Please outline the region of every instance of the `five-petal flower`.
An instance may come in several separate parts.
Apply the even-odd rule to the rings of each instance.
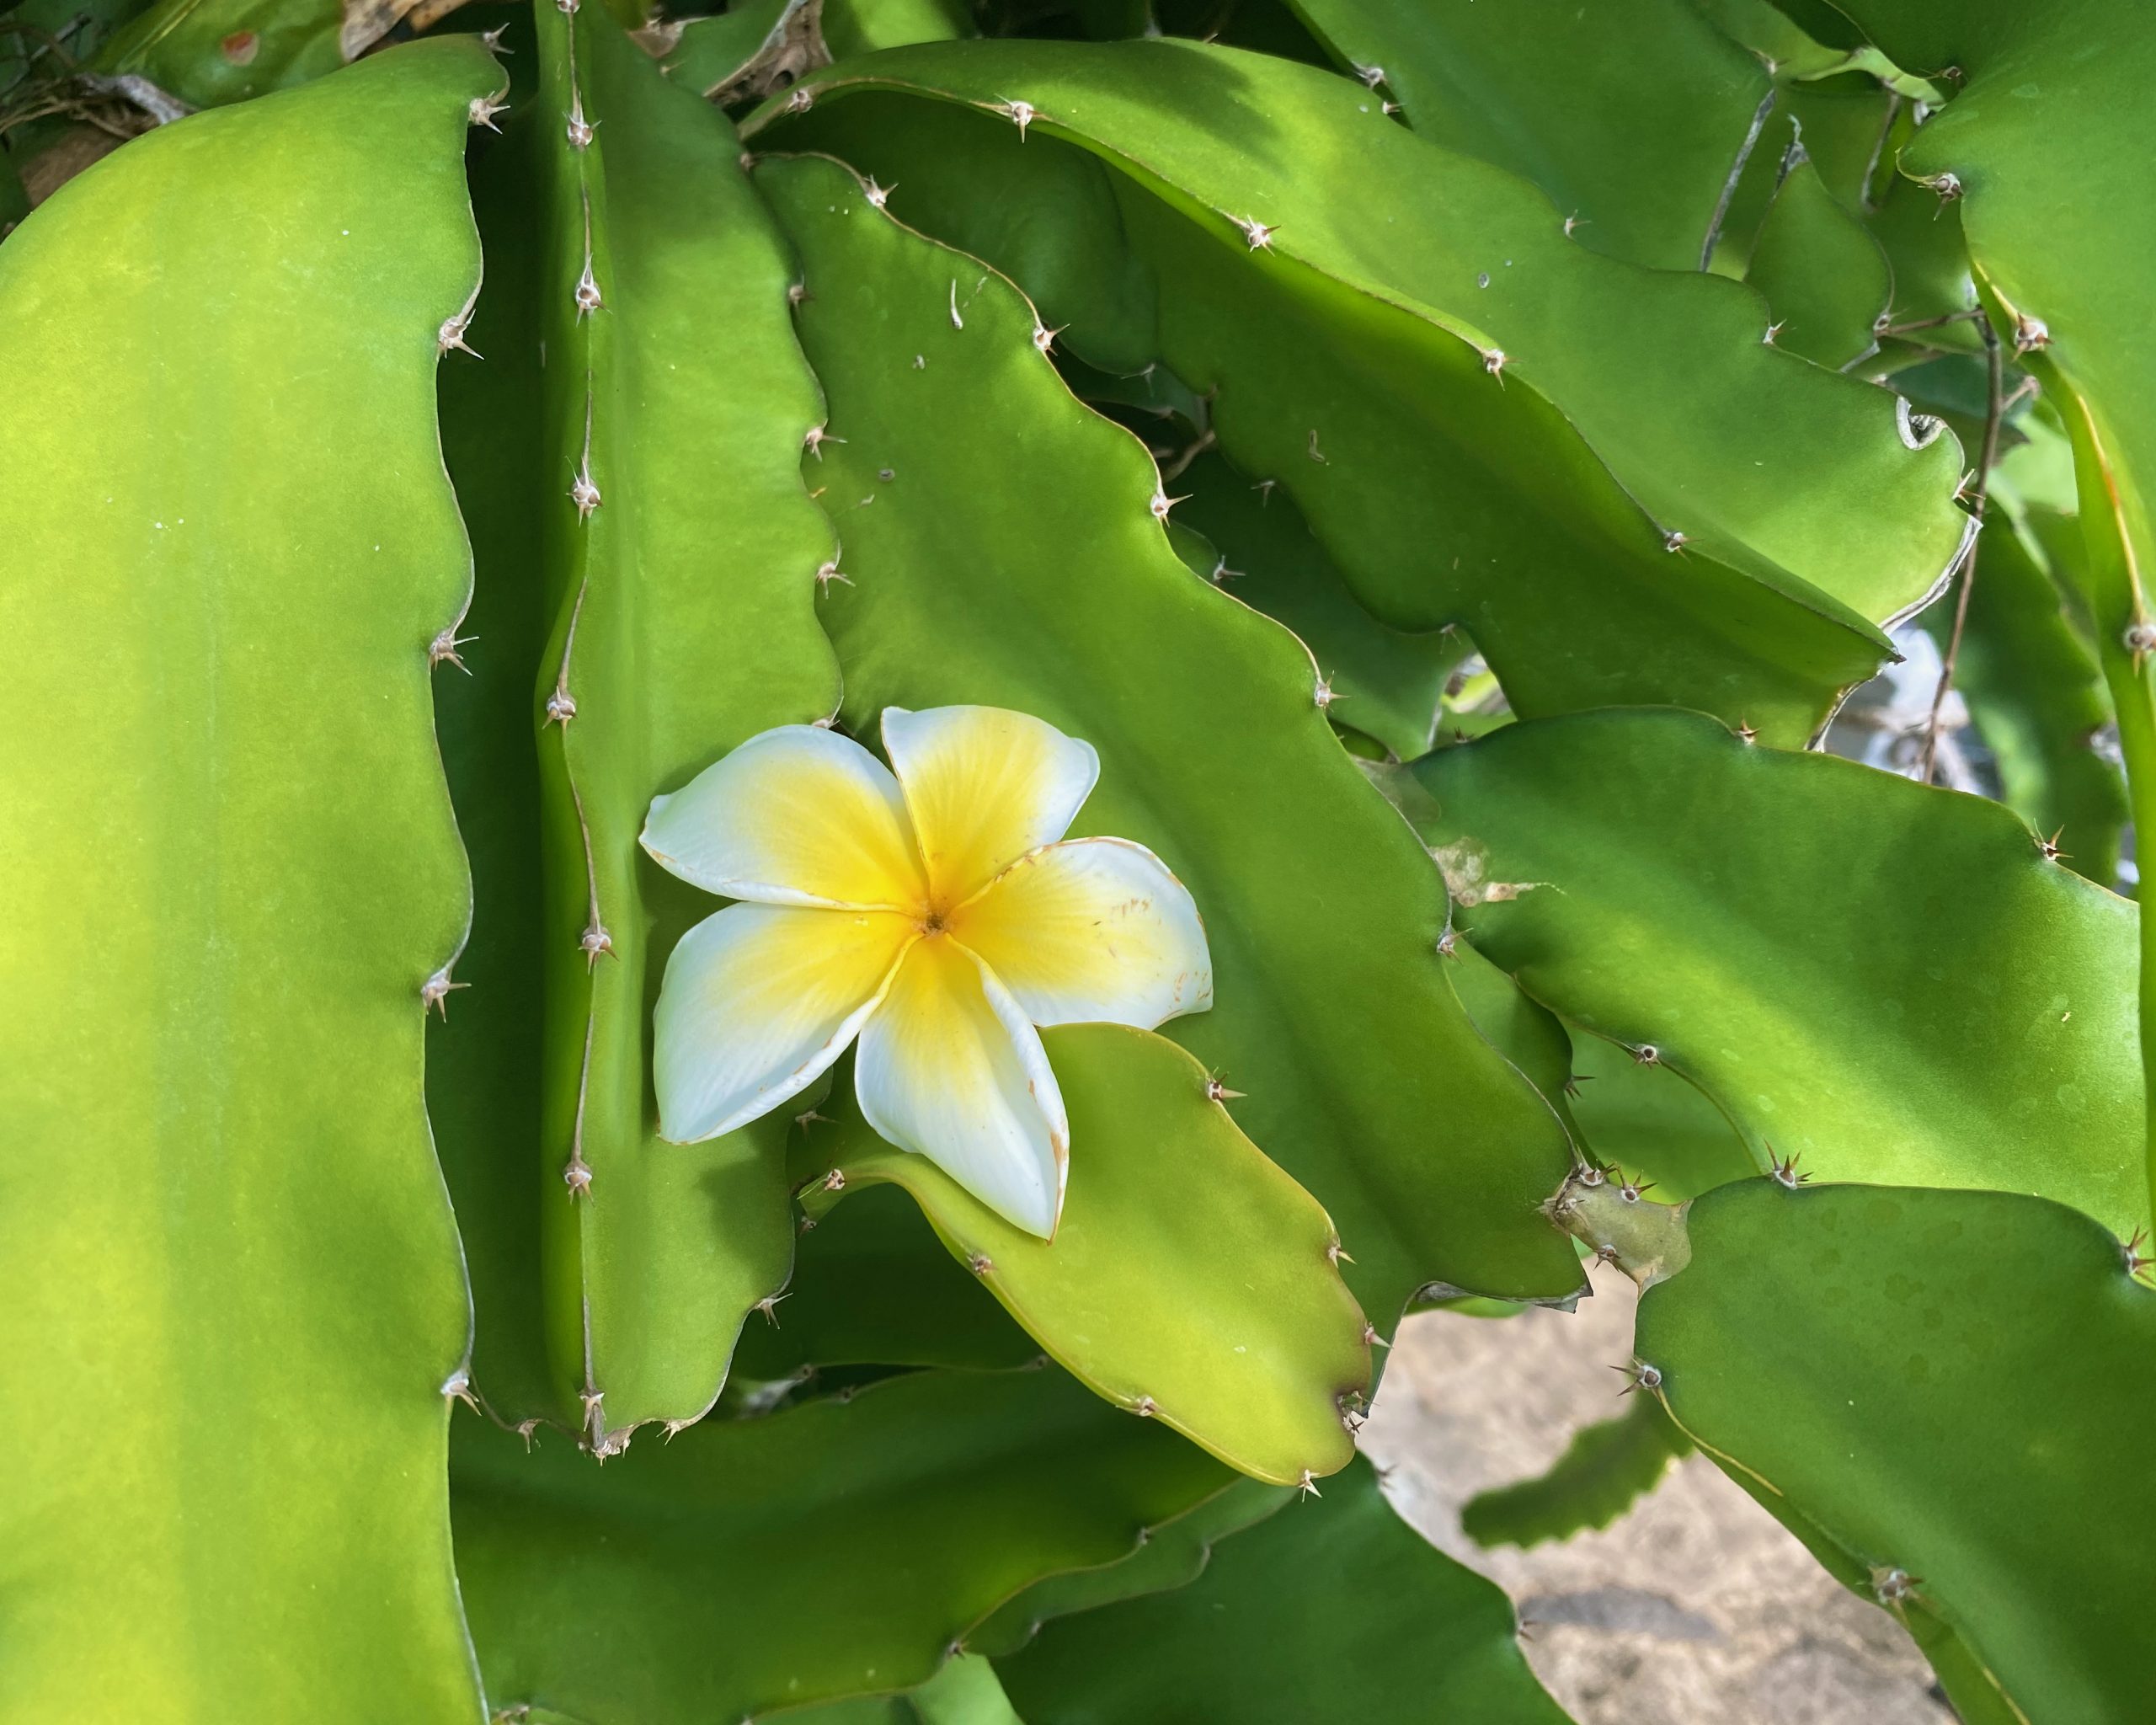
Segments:
[[[859,1038],[855,1087],[865,1119],[888,1140],[928,1157],[997,1214],[1043,1237],[1053,1236],[1066,1182],[1069,1131],[1061,1096],[1035,1026],[1105,1021],[1147,1028],[1211,1004],[1210,953],[1192,896],[1150,849],[1116,837],[1062,838],[1099,776],[1096,750],[1033,716],[990,707],[952,707],[882,715],[889,768],[855,740],[824,728],[792,724],[758,734],[650,809],[642,843],[664,868],[707,891],[739,900],[689,930],[670,958],[656,1012],[654,1067],[663,1136],[695,1142],[737,1129],[796,1097]]]

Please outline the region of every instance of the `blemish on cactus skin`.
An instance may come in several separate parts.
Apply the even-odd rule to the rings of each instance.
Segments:
[[[1541,1208],[1552,1224],[1589,1245],[1598,1258],[1622,1270],[1644,1290],[1680,1272],[1689,1262],[1691,1254],[1687,1220],[1690,1200],[1671,1207],[1643,1198],[1645,1183],[1612,1184],[1604,1170],[1585,1164],[1576,1167]]]
[[[1484,904],[1511,901],[1546,883],[1498,881],[1490,879],[1490,862],[1486,846],[1470,836],[1464,836],[1450,844],[1431,850],[1449,895],[1457,904],[1470,908]]]

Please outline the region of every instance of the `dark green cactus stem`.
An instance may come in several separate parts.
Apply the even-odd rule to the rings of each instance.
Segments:
[[[1636,1375],[1698,1445],[1800,1536],[1846,1584],[1901,1618],[1920,1640],[1964,1719],[2047,1725],[2123,1725],[2156,1716],[2156,1674],[2148,1662],[2146,1604],[2156,1577],[2148,1533],[2156,1512],[2144,1436],[2156,1414],[2156,1292],[2137,1279],[2137,1252],[2080,1213],[2041,1199],[2003,1193],[1785,1183],[1769,1179],[1735,1183],[1702,1195],[1689,1207],[1690,1265],[1643,1295],[1637,1317]]]
[[[458,404],[450,448],[473,519],[483,604],[496,606],[467,696],[478,705],[451,761],[458,798],[486,814],[476,849],[495,1000],[466,1067],[437,1090],[442,1148],[472,1248],[481,1342],[474,1367],[480,1393],[504,1420],[572,1424],[600,1454],[616,1453],[640,1423],[692,1421],[713,1403],[744,1316],[785,1286],[793,1235],[785,1183],[783,1114],[696,1146],[662,1141],[652,1111],[646,1036],[670,944],[712,905],[644,859],[637,840],[650,803],[757,731],[826,718],[839,699],[835,664],[813,615],[816,571],[835,549],[798,473],[819,404],[787,322],[788,260],[723,116],[666,79],[595,0],[540,0],[538,96],[479,172],[491,260],[499,278],[480,312],[469,388],[501,392]],[[499,770],[536,743],[536,814],[504,823],[497,806],[521,795]],[[521,1037],[513,1060],[488,1052]]]
[[[459,1570],[492,1704],[543,1702],[590,1725],[659,1725],[760,1719],[812,1702],[909,1690],[926,1680],[1012,1595],[1072,1571],[1117,1564],[1146,1548],[1155,1534],[1239,1487],[1230,1471],[1161,1426],[1111,1407],[1051,1365],[1006,1372],[917,1371],[755,1419],[708,1419],[663,1443],[642,1443],[600,1468],[560,1433],[539,1432],[534,1446],[473,1418],[460,1421],[452,1465]]]
[[[2114,708],[2127,778],[2128,806],[2145,883],[2156,862],[2156,846],[2141,857],[2140,835],[2156,836],[2156,617],[2124,515],[2115,447],[2104,437],[2088,398],[2067,387],[2056,365],[2033,355],[2031,367],[2059,398],[2073,446],[2086,561],[2082,574],[2096,630],[2099,658]],[[2144,914],[2141,922],[2138,1029],[2143,1071],[2152,1094],[2156,1094],[2156,919]],[[2147,1119],[2147,1178],[2153,1209],[2156,1209],[2156,1109]]]
[[[1519,1651],[1513,1604],[1496,1585],[1429,1546],[1387,1503],[1372,1465],[1360,1457],[1316,1497],[1294,1503],[1219,1547],[1193,1584],[1050,1621],[1031,1644],[995,1663],[1011,1697],[1030,1725],[1177,1725],[1213,1720],[1246,1725],[1299,1725],[1344,1717],[1480,1725],[1566,1725],[1567,1716],[1540,1685]]]
[[[2012,0],[1847,0],[1844,8],[1895,61],[1951,83],[1959,93],[1900,149],[1900,173],[1961,211],[1972,268],[1999,337],[2041,379],[2074,441],[2088,593],[2107,682],[2113,694],[2137,832],[2156,831],[2156,734],[2148,651],[2156,640],[2145,573],[2156,559],[2156,350],[2147,339],[2146,285],[2156,270],[2156,232],[2139,168],[2156,148],[2156,109],[2140,97],[2156,73],[2156,39],[2139,11],[2081,0],[2033,8]],[[2140,1033],[2145,1071],[2156,1075],[2156,932],[2143,924]],[[2069,187],[2091,216],[2062,220],[2061,195]],[[2149,1190],[2156,1193],[2156,1118],[2145,1140]]]

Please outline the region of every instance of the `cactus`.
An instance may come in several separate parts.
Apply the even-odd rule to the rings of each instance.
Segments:
[[[2139,1725],[2156,1705],[2139,1644],[2156,1509],[2131,1447],[2148,1407],[2154,978],[2126,831],[2156,830],[2146,203],[2133,197],[2156,29],[2095,0],[1644,0],[1633,8],[1310,0],[1227,9],[1071,0],[781,0],[682,21],[632,0],[537,0],[529,16],[435,0],[95,0],[80,21],[38,0],[0,21],[0,646],[8,673],[0,1095],[16,1454],[1,1513],[0,1721],[358,1719],[595,1725],[787,1716],[822,1725],[1562,1718],[1523,1660],[1507,1601],[1402,1521],[1357,1446],[1399,1326],[1572,1306],[1606,1265],[1643,1290],[1625,1402],[1545,1472],[1469,1505],[1472,1535],[1527,1543],[1609,1523],[1694,1444],[1920,1647],[1972,1725]],[[1944,660],[1926,723],[1855,762],[1835,713],[1924,628]],[[704,962],[744,917],[820,928],[845,961]],[[1058,868],[1143,848],[1111,894]]]
[[[1469,1718],[1497,1725],[1559,1725],[1566,1717],[1529,1673],[1517,1646],[1512,1605],[1493,1585],[1432,1548],[1403,1523],[1380,1492],[1374,1468],[1360,1459],[1328,1484],[1324,1498],[1291,1505],[1219,1549],[1196,1582],[1174,1592],[1120,1603],[1048,1624],[1033,1645],[997,1663],[1007,1691],[1029,1725],[1113,1720],[1163,1722],[1214,1715],[1264,1724],[1322,1717],[1347,1692],[1374,1717]],[[1309,1585],[1308,1578],[1343,1573],[1358,1578],[1353,1589]]]
[[[1117,1562],[1045,1578],[1017,1595],[966,1635],[967,1648],[976,1657],[1001,1658],[1017,1652],[1053,1620],[1187,1585],[1201,1575],[1219,1542],[1265,1521],[1302,1494],[1242,1479],[1155,1530],[1139,1549]]]
[[[479,1705],[452,1575],[443,1456],[469,1339],[456,1237],[421,1107],[422,1015],[443,993],[467,912],[466,881],[430,726],[427,644],[461,606],[469,568],[433,431],[436,331],[472,295],[481,266],[460,169],[469,107],[499,88],[494,64],[468,41],[405,47],[305,88],[151,134],[70,184],[0,249],[9,408],[0,421],[5,626],[15,712],[3,760],[8,918],[0,1104],[13,1165],[0,1247],[13,1286],[4,1381],[23,1423],[0,1523],[11,1580],[3,1704],[12,1717],[470,1718]]]
[[[1417,757],[1433,746],[1447,683],[1472,648],[1463,630],[1410,633],[1389,628],[1364,611],[1285,495],[1255,490],[1219,455],[1209,450],[1197,454],[1171,481],[1187,497],[1171,520],[1171,528],[1199,536],[1197,571],[1244,603],[1287,625],[1305,643],[1342,706],[1335,725],[1345,724],[1401,759]],[[1205,433],[1193,426],[1182,451],[1202,441]]]
[[[2055,217],[2056,188],[2073,183],[2099,202],[2110,197],[2119,163],[2149,142],[2151,124],[2138,106],[2116,97],[2156,59],[2156,45],[2135,21],[2089,4],[2037,15],[1999,3],[1951,10],[1912,0],[1871,0],[1852,13],[1902,64],[1956,67],[1966,100],[1908,146],[1900,163],[1908,179],[1966,204],[1962,221],[1986,317],[2055,402],[2075,446],[2086,557],[2084,580],[2137,817],[2156,808],[2156,697],[2149,679],[2148,642],[2156,635],[2138,571],[2156,558],[2146,490],[2156,466],[2156,419],[2149,408],[2149,354],[2133,335],[2132,283],[2156,257],[2156,227],[2137,211],[2102,239]],[[2144,935],[2141,986],[2144,1061],[2156,1061],[2156,948]],[[2148,1132],[2147,1172],[2156,1186],[2156,1127]],[[2011,108],[1988,97],[2019,90]]]
[[[1780,159],[1777,190],[1753,242],[1745,278],[1765,296],[1773,315],[1774,344],[1838,371],[1868,357],[1877,349],[1877,328],[1888,321],[1893,275],[1880,243],[1835,200],[1801,143],[1793,142]]]
[[[1954,457],[1942,444],[1913,451],[1876,394],[1760,352],[1766,312],[1748,296],[1596,258],[1567,240],[1545,201],[1508,176],[1422,148],[1345,86],[1283,61],[1166,42],[1040,51],[1017,43],[916,47],[881,56],[858,78],[835,69],[808,81],[808,119],[788,121],[798,99],[767,105],[743,130],[755,142],[823,142],[900,191],[899,214],[1001,263],[999,206],[964,197],[973,160],[1024,149],[997,90],[1028,88],[1028,134],[1039,144],[1063,136],[1173,187],[1172,203],[1120,192],[1134,250],[1159,280],[1187,283],[1187,295],[1161,295],[1159,355],[1189,383],[1219,390],[1219,446],[1241,467],[1284,486],[1366,606],[1398,628],[1466,623],[1524,713],[1646,698],[1705,707],[1793,742],[1885,654],[1868,622],[1900,615],[1937,589],[1967,530],[1947,505]],[[1296,119],[1308,175],[1257,174],[1217,137],[1251,99]],[[1898,531],[1854,556],[1829,499],[1891,496]],[[915,136],[896,89],[971,106],[974,147],[957,153],[941,127]],[[1744,414],[1637,414],[1640,394],[1712,377],[1712,400],[1749,402]],[[1582,339],[1586,301],[1626,307],[1628,340]],[[1433,569],[1419,549],[1436,538],[1460,545],[1461,570]],[[1063,171],[1041,167],[1020,183],[1038,200],[1062,194]],[[1577,573],[1569,589],[1513,578],[1526,568]],[[1107,363],[1080,321],[1063,338],[1084,358]],[[1732,457],[1764,425],[1777,428],[1774,450]],[[1721,669],[1710,685],[1679,680],[1703,654]],[[1371,367],[1368,317],[1385,332],[1383,365]],[[1492,497],[1525,483],[1530,491],[1500,509]],[[865,119],[845,125],[847,101],[868,104]],[[1385,163],[1377,173],[1321,163]]]
[[[855,726],[883,708],[976,701],[1033,712],[1097,747],[1102,774],[1076,830],[1113,832],[1146,844],[1180,873],[1206,917],[1216,977],[1214,1007],[1167,1028],[1229,1089],[1235,1123],[1324,1204],[1348,1255],[1347,1284],[1384,1332],[1421,1284],[1436,1279],[1501,1294],[1563,1294],[1577,1276],[1534,1226],[1530,1206],[1563,1172],[1562,1137],[1545,1105],[1487,1052],[1447,990],[1433,948],[1444,918],[1439,889],[1403,828],[1358,779],[1327,730],[1325,685],[1305,650],[1283,630],[1192,577],[1169,547],[1155,512],[1162,483],[1136,441],[1080,407],[1039,350],[1034,308],[1002,277],[908,232],[836,163],[808,159],[766,163],[756,175],[801,254],[803,345],[824,387],[833,437],[805,463],[839,526],[841,574],[825,586],[819,613],[836,646]],[[1521,1214],[1492,1204],[1471,1220],[1442,1193],[1455,1179],[1464,1188],[1518,1192]],[[1321,1019],[1293,1022],[1290,1000],[1321,992],[1336,1004]],[[1040,650],[1051,641],[1082,657],[1073,668]],[[1329,910],[1321,930],[1306,922],[1314,892]],[[1411,1182],[1387,1162],[1411,1157],[1423,1172]],[[1001,467],[1001,492],[984,494],[982,474]]]
[[[838,681],[803,572],[831,558],[835,545],[794,473],[803,435],[817,420],[813,387],[786,326],[784,252],[743,177],[725,120],[664,81],[603,13],[540,9],[541,90],[498,163],[490,232],[509,236],[544,211],[543,242],[505,280],[524,321],[477,319],[468,337],[487,360],[453,376],[494,393],[471,409],[486,419],[452,446],[488,513],[473,522],[481,574],[523,586],[488,656],[495,663],[471,734],[512,751],[539,731],[536,813],[492,861],[494,883],[520,895],[522,921],[495,950],[506,964],[542,960],[500,1008],[543,1020],[522,1033],[545,1100],[531,1120],[531,1066],[507,1070],[444,1154],[495,1275],[479,1279],[478,1388],[504,1418],[565,1420],[607,1446],[645,1420],[693,1418],[717,1396],[744,1316],[785,1283],[792,1228],[783,1182],[783,1121],[766,1121],[707,1144],[663,1150],[646,1108],[648,1023],[659,953],[701,912],[694,893],[662,877],[637,846],[647,806],[732,745],[774,724],[819,720],[836,704]],[[487,1345],[496,1325],[529,1362],[496,1393]],[[473,1058],[488,1059],[500,1034],[478,1025]],[[473,758],[467,777],[476,793],[496,757]],[[707,480],[715,462],[733,477],[723,493]],[[469,1096],[461,1074],[439,1088]]]
[[[561,1434],[540,1433],[530,1454],[516,1435],[467,1421],[453,1457],[459,1571],[491,1702],[548,1705],[578,1718],[643,1722],[751,1717],[779,1706],[902,1690],[927,1680],[974,1626],[1029,1583],[1127,1557],[1161,1525],[1204,1506],[1234,1476],[1158,1423],[1129,1418],[1050,1369],[1005,1373],[919,1372],[752,1421],[704,1421],[665,1443],[639,1443],[599,1469]]]
[[[97,75],[116,82],[121,93],[166,120],[193,109],[224,105],[311,81],[360,57],[414,8],[414,0],[160,0],[115,32],[92,61]],[[156,113],[160,102],[170,104],[170,112]]]
[[[2138,1601],[2155,1578],[2144,1535],[2156,1511],[2132,1448],[2152,1412],[2147,1362],[2156,1346],[2156,1301],[2134,1279],[2137,1252],[2067,1206],[2012,1194],[1849,1187],[1800,1189],[1755,1179],[1710,1192],[1689,1206],[1690,1264],[1642,1300],[1635,1346],[1678,1425],[1818,1551],[1860,1591],[1916,1623],[1951,1696],[1967,1718],[2132,1719],[2156,1705]]]
[[[1767,69],[1689,0],[1654,0],[1620,11],[1542,0],[1500,13],[1465,0],[1405,9],[1364,0],[1303,0],[1299,8],[1343,69],[1392,102],[1417,135],[1531,179],[1568,219],[1568,230],[1589,249],[1666,270],[1700,268],[1725,216],[1734,182],[1757,144],[1777,95]]]
[[[2094,745],[2111,718],[2111,705],[2095,648],[2073,613],[2084,563],[2078,516],[2036,499],[2001,499],[2004,517],[1988,525],[1983,576],[1971,592],[1956,683],[1998,761],[2003,800],[2037,831],[2059,842],[2060,861],[2101,885],[2116,882],[2128,807],[2119,773]],[[1920,619],[1943,653],[1952,640],[1952,607],[1942,601]],[[2041,421],[2034,421],[2017,456],[2053,441]],[[1993,484],[2009,478],[2015,457],[2007,457]],[[2070,466],[2065,478],[2071,502]]]
[[[2122,1233],[2148,1220],[2139,1160],[2143,1079],[2133,1055],[2131,973],[2137,912],[2046,856],[2047,841],[1998,805],[1943,795],[1846,761],[1748,744],[1701,715],[1639,712],[1536,721],[1428,758],[1416,772],[1444,813],[1425,834],[1440,846],[1468,846],[1492,878],[1532,888],[1462,911],[1478,945],[1532,996],[1584,1029],[1622,1044],[1659,1079],[1697,1084],[1738,1126],[1760,1171],[1795,1156],[1812,1176],[2038,1192],[2075,1204]],[[1657,872],[1656,858],[1689,857],[1688,888]],[[2029,1096],[2045,1095],[2045,1134],[2028,1135]],[[2066,1092],[2041,1076],[2059,1069],[2077,1075]]]
[[[1373,1330],[1341,1281],[1337,1236],[1324,1211],[1236,1130],[1203,1067],[1161,1038],[1118,1026],[1079,1025],[1050,1030],[1044,1040],[1070,1113],[1072,1139],[1093,1146],[1086,1165],[1075,1172],[1062,1222],[1051,1242],[999,1217],[923,1157],[893,1149],[865,1124],[851,1100],[825,1103],[835,1118],[808,1130],[801,1182],[805,1215],[817,1222],[857,1190],[889,1181],[911,1194],[955,1257],[1059,1362],[1111,1402],[1173,1428],[1251,1476],[1283,1485],[1332,1472],[1347,1461],[1370,1386]],[[1205,1205],[1185,1209],[1179,1194],[1194,1188],[1209,1194]]]

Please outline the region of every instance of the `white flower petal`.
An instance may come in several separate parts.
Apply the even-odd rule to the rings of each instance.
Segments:
[[[799,1092],[843,1053],[884,993],[904,951],[920,934],[912,920],[892,913],[744,905],[728,906],[698,924],[682,937],[669,959],[654,1019],[654,1076],[663,1137],[678,1144],[701,1141],[746,1124]]]
[[[674,794],[654,798],[641,838],[645,849],[667,870],[713,894],[768,904],[910,909],[921,902],[925,884],[899,787],[889,769],[858,743],[830,729],[788,724],[750,738]]]
[[[1020,859],[947,921],[948,931],[982,959],[1036,1025],[1104,1021],[1150,1029],[1169,1018],[1210,1007],[1213,973],[1205,933],[1190,894],[1152,852],[1129,841],[1101,836],[1052,845]]]
[[[949,906],[969,896],[1019,857],[1062,836],[1098,780],[1098,757],[1093,747],[1028,714],[995,708],[958,705],[914,712],[889,707],[883,714],[883,735],[938,901]]]
[[[1067,1164],[1068,1126],[1060,1092],[1037,1033],[1011,997],[971,953],[949,938],[929,937],[909,949],[883,1001],[862,1031],[856,1071],[857,1093],[867,1122],[890,1143],[926,1156],[975,1198],[1011,1223],[1043,1238],[1052,1238],[1061,1207]]]

